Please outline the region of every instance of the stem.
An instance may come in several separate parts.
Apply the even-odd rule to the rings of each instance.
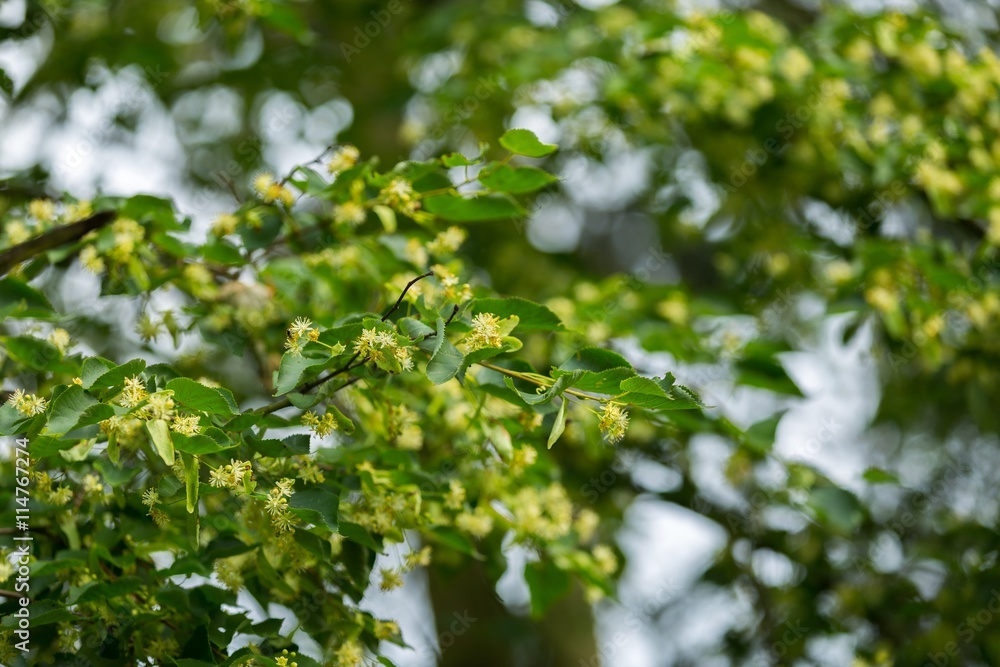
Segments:
[[[17,265],[34,257],[55,248],[75,241],[92,231],[111,223],[117,216],[115,211],[106,210],[94,214],[89,217],[74,223],[56,228],[46,233],[14,246],[0,254],[0,276],[4,275]]]
[[[515,371],[494,365],[481,360],[478,364],[484,367],[508,376],[530,382],[539,386],[548,388],[552,386],[538,378],[542,377],[534,374],[527,374]],[[603,399],[567,388],[564,393],[583,399],[603,402],[607,399]]]
[[[325,375],[299,385],[288,393],[306,393],[322,385],[333,378],[356,368],[367,362],[367,358],[362,358],[359,362],[360,352],[356,352],[343,366]],[[409,281],[402,291],[395,303],[390,307],[382,317],[380,321],[384,322],[398,309],[410,288],[419,281],[434,274],[432,272],[427,272]],[[250,413],[260,415],[267,415],[291,405],[290,399],[286,398],[280,400],[254,410]],[[360,377],[349,381],[340,387],[338,391],[356,382]],[[457,307],[452,316],[458,312]]]

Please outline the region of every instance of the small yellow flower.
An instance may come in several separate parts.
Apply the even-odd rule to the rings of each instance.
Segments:
[[[363,206],[353,201],[349,201],[334,207],[333,219],[336,224],[352,227],[357,227],[364,223],[366,219],[366,212]]]
[[[320,437],[324,437],[338,430],[339,425],[333,413],[327,412],[321,417],[310,411],[303,414],[301,418],[302,423],[307,426]]]
[[[503,337],[501,333],[499,325],[500,321],[499,317],[491,313],[479,313],[472,319],[472,331],[466,339],[469,350],[473,351],[485,348],[491,348],[502,347],[503,343]]]
[[[453,253],[457,251],[467,237],[465,230],[456,226],[452,226],[445,231],[438,234],[432,241],[427,244],[427,250],[432,254],[436,256]]]
[[[482,538],[488,535],[491,531],[493,527],[493,517],[481,507],[477,507],[473,512],[464,512],[458,515],[455,520],[456,527],[476,537]]]
[[[445,506],[454,510],[458,510],[463,507],[466,497],[466,492],[461,482],[457,480],[451,480],[449,483],[449,489],[445,497]]]
[[[333,174],[338,174],[355,166],[360,156],[360,151],[352,145],[344,145],[335,151],[327,164],[328,173]]]
[[[599,427],[602,432],[609,443],[613,444],[619,441],[623,438],[628,426],[629,420],[627,413],[619,405],[609,401],[605,406],[600,418]]]
[[[32,235],[32,233],[22,220],[14,220],[6,223],[4,230],[10,245],[16,245],[27,241]]]
[[[397,569],[391,568],[381,568],[380,571],[381,577],[380,588],[384,591],[390,591],[400,587],[403,585],[403,578],[401,574]]]
[[[611,575],[618,569],[618,561],[612,549],[608,545],[600,544],[593,548],[593,555],[599,570],[606,575]]]
[[[125,386],[122,392],[120,403],[123,407],[131,408],[136,406],[148,397],[143,380],[138,376],[134,376],[125,380]]]
[[[41,222],[51,222],[55,217],[55,205],[53,201],[48,199],[35,199],[30,202],[28,206],[28,212],[30,216]]]
[[[22,389],[17,389],[9,398],[7,402],[13,406],[21,415],[29,417],[38,415],[44,412],[47,406],[47,400],[32,394],[26,394]]]
[[[144,491],[142,495],[142,503],[147,506],[151,508],[159,502],[158,492],[154,489],[151,488]]]
[[[175,417],[170,426],[171,430],[189,436],[197,435],[201,430],[199,417],[192,415],[190,416],[179,416]]]
[[[238,217],[230,213],[220,213],[215,219],[212,224],[212,233],[220,237],[235,234],[239,221]]]

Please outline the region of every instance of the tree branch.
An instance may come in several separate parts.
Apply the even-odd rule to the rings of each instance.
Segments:
[[[115,219],[117,214],[113,211],[101,211],[77,222],[56,228],[46,233],[14,246],[0,254],[0,276],[4,275],[17,265],[34,257],[57,247],[76,241],[88,233],[107,225]]]
[[[360,366],[367,362],[367,358],[362,358],[359,362],[360,352],[356,352],[343,366],[325,375],[299,385],[288,393],[306,393],[317,388],[335,377]],[[380,321],[384,322],[398,309],[410,288],[423,279],[434,274],[430,271],[409,281],[404,288],[395,303],[385,312]],[[292,405],[288,397],[253,410],[251,414],[266,415]],[[340,389],[355,383],[359,378],[353,378],[343,385]],[[449,320],[450,321],[457,311],[457,306]]]

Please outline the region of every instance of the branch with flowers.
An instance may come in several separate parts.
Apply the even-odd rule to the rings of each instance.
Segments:
[[[439,550],[472,558],[502,558],[498,536],[509,533],[555,568],[578,577],[593,598],[610,593],[618,566],[614,551],[602,542],[595,512],[575,504],[535,445],[553,446],[574,423],[589,424],[582,436],[613,444],[623,439],[635,410],[666,420],[675,409],[699,410],[697,398],[670,378],[645,378],[615,351],[585,346],[550,308],[524,298],[500,296],[479,281],[460,253],[469,225],[524,215],[523,199],[556,180],[526,160],[543,158],[556,149],[524,130],[511,130],[499,140],[507,154],[498,160],[454,154],[380,172],[353,147],[341,146],[279,178],[258,173],[235,210],[218,216],[203,242],[193,242],[192,223],[165,200],[147,196],[30,204],[18,226],[4,228],[11,271],[0,282],[5,322],[22,322],[1,336],[6,376],[19,385],[0,409],[0,434],[28,437],[38,501],[32,522],[47,535],[47,555],[91,549],[91,558],[65,564],[71,595],[54,579],[39,594],[65,612],[49,655],[55,656],[127,619],[147,655],[161,661],[192,640],[186,628],[208,628],[190,597],[204,594],[172,584],[174,574],[207,575],[225,593],[213,593],[217,611],[245,589],[260,601],[294,605],[308,590],[334,591],[298,615],[299,624],[337,664],[348,664],[400,633],[394,621],[375,618],[357,605],[371,582],[392,590],[415,568],[428,566]],[[33,277],[79,269],[87,271],[102,300],[129,299],[138,309],[132,329],[103,336],[100,307],[85,320],[59,311]],[[245,627],[264,637],[243,656],[278,661],[293,647],[290,638],[253,626],[239,614],[210,622],[226,630],[200,659],[213,662],[225,639]],[[563,358],[546,373],[537,372],[525,358],[553,335],[565,342]],[[373,572],[374,558],[394,542],[406,546],[398,562]],[[173,567],[158,570],[149,554],[166,549],[177,559]]]

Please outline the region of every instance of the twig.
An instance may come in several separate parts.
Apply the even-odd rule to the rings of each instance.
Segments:
[[[302,383],[288,393],[306,393],[317,388],[335,377],[360,366],[367,362],[367,358],[362,358],[359,362],[360,352],[356,352],[343,366],[323,376],[318,377],[308,382]],[[434,272],[428,272],[409,281],[402,291],[398,299],[386,312],[379,321],[385,322],[394,311],[398,309],[410,288],[421,279],[431,276]],[[266,415],[291,405],[291,400],[287,397],[252,411],[252,414]],[[342,385],[338,390],[356,382],[360,378],[355,378]],[[452,316],[457,312],[457,306]]]
[[[27,597],[19,593],[7,590],[0,589],[0,597],[18,600],[23,597]]]
[[[382,316],[381,321],[385,322],[392,313],[399,307],[410,288],[419,281],[425,278],[433,275],[433,271],[429,271],[409,281],[402,291],[394,305]]]
[[[0,276],[4,275],[17,265],[47,251],[77,240],[85,235],[110,223],[116,218],[116,212],[108,210],[95,213],[89,217],[69,225],[62,226],[10,248],[0,254]]]

